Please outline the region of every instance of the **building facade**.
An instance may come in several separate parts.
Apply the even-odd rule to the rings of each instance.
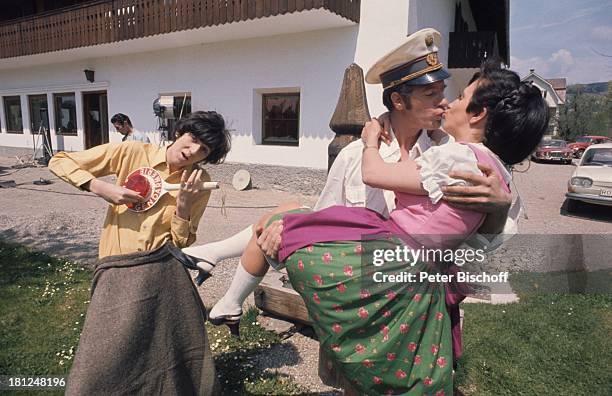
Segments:
[[[531,69],[529,74],[522,79],[522,81],[529,81],[540,89],[545,100],[549,108],[550,119],[547,134],[553,137],[557,137],[559,134],[559,120],[561,107],[565,105],[567,85],[565,78],[546,79],[535,73],[535,69]]]
[[[110,116],[119,112],[129,115],[135,128],[148,134],[152,142],[161,144],[160,124],[170,127],[176,118],[191,111],[213,109],[224,115],[232,131],[233,145],[228,161],[319,168],[327,167],[327,146],[334,136],[328,125],[337,102],[345,68],[355,62],[366,71],[378,58],[401,44],[410,33],[425,27],[434,27],[442,33],[441,61],[449,66],[453,79],[448,82],[447,95],[451,100],[459,93],[484,57],[498,55],[508,61],[508,1],[457,0],[112,0],[59,2],[60,8],[53,8],[57,1],[8,1],[21,6],[22,15],[13,8],[13,18],[0,22],[0,154],[29,153],[45,138],[37,133],[45,129],[53,150],[80,150],[104,143],[120,141],[121,137],[109,123]],[[368,103],[372,116],[384,112],[381,87],[366,85]],[[161,98],[167,109],[158,118],[153,111],[153,101]]]

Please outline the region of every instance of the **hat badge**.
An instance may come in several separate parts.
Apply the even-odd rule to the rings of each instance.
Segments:
[[[434,38],[432,34],[426,36],[425,41],[426,46],[430,46],[433,45],[434,41]]]
[[[426,61],[428,65],[433,66],[437,65],[439,62],[438,56],[437,53],[433,52],[435,53],[429,53],[426,57]]]

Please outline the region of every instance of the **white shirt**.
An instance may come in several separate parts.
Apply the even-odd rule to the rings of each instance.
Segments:
[[[313,210],[319,210],[336,205],[352,207],[365,207],[375,211],[386,217],[395,207],[395,196],[393,192],[367,186],[362,182],[361,166],[363,150],[363,143],[360,139],[351,143],[342,149],[330,169],[325,186]],[[518,219],[522,212],[522,203],[519,194],[513,195],[514,196],[502,234],[490,241],[482,235],[477,234],[470,240],[470,245],[475,248],[481,248],[487,251],[491,251],[497,248],[517,232]],[[409,152],[409,158],[415,160],[428,149],[436,144],[429,136],[426,131],[422,131],[415,144]],[[400,158],[400,148],[395,138],[389,146],[382,142],[379,152],[385,162],[397,162]],[[455,141],[447,134],[448,138],[441,140],[440,145]],[[511,176],[507,170],[503,176],[506,181],[511,180]]]
[[[438,203],[443,196],[442,187],[444,186],[459,185],[466,186],[470,184],[462,179],[456,179],[449,176],[451,171],[460,171],[473,173],[479,175],[483,175],[478,166],[478,160],[473,150],[468,145],[452,142],[438,146],[432,147],[415,160],[416,163],[419,167],[420,177],[424,188],[427,192],[433,204]],[[476,143],[475,145],[482,151],[487,153],[497,161],[499,170],[503,179],[507,185],[511,183],[511,175],[504,166],[502,161],[482,143]]]
[[[341,150],[330,169],[325,186],[313,210],[319,210],[336,205],[351,207],[366,207],[388,217],[391,210],[395,209],[395,194],[391,191],[383,190],[365,185],[362,180],[361,165],[363,149],[363,141],[359,139],[349,144]],[[429,136],[426,131],[422,131],[413,147],[409,152],[409,158],[414,160],[436,143]],[[397,139],[393,139],[389,146],[382,142],[379,151],[384,162],[396,162],[400,160],[401,153]]]
[[[145,143],[150,143],[148,136],[144,133],[138,130],[134,129],[132,129],[132,131],[129,135],[125,135],[122,140],[123,141],[139,141]]]

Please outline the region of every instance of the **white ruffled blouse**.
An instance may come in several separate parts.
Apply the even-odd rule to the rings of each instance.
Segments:
[[[468,145],[455,142],[450,142],[444,145],[431,147],[415,160],[420,169],[421,180],[424,188],[427,191],[432,203],[435,204],[443,197],[443,193],[440,188],[447,185],[468,185],[468,182],[461,179],[454,179],[449,176],[450,171],[462,171],[474,173],[478,175],[483,175],[477,165],[478,161],[474,152]],[[507,184],[511,181],[511,176],[499,158],[481,143],[473,145],[492,156],[498,163],[503,178]],[[499,172],[495,168],[494,172]]]

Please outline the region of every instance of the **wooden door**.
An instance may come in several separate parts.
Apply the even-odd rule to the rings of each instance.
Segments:
[[[85,146],[86,149],[110,142],[109,141],[108,116],[107,95],[105,90],[100,92],[91,92],[83,93],[83,114],[84,124]]]

